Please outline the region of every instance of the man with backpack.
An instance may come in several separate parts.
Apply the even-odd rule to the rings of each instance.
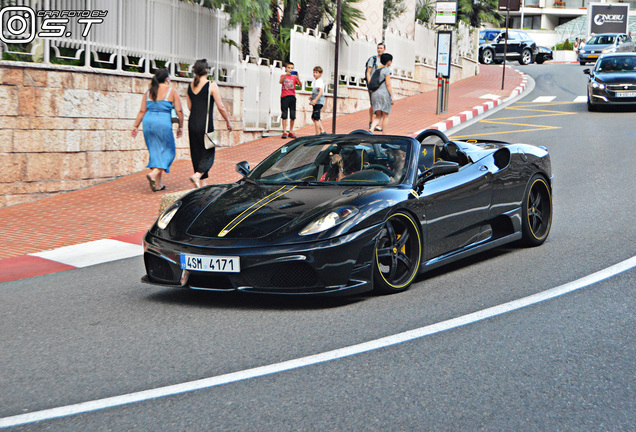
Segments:
[[[380,65],[369,81],[368,86],[370,89],[376,88],[372,91],[371,98],[372,106],[375,112],[375,116],[369,128],[369,132],[378,131],[387,132],[389,114],[394,100],[391,82],[391,72],[390,68],[393,58],[391,54],[387,53],[383,53],[380,58]],[[380,123],[382,127],[377,127]]]
[[[365,70],[365,77],[367,84],[371,81],[372,74],[374,73],[380,64],[380,56],[386,51],[386,47],[383,41],[377,44],[377,54],[369,58],[366,63]],[[373,116],[374,112],[372,103],[369,109],[369,129],[373,120]],[[368,89],[369,91],[369,99],[371,100],[372,91]]]

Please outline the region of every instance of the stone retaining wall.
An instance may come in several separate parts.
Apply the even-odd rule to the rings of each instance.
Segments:
[[[143,170],[147,163],[147,152],[141,132],[134,140],[130,135],[133,123],[150,82],[149,78],[135,73],[121,73],[83,68],[0,61],[0,99],[4,102],[0,114],[0,207],[23,203],[81,188]],[[243,88],[220,83],[221,96],[232,120],[234,130],[230,133],[225,129],[225,123],[215,109],[215,124],[221,135],[221,139],[234,145],[260,138],[263,131],[244,131],[242,119],[243,107]],[[417,65],[415,80],[393,79],[397,99],[435,88],[434,67]],[[368,109],[369,102],[366,88],[340,86],[339,91],[338,115]],[[310,92],[299,92],[296,128],[311,124]],[[190,79],[173,78],[173,86],[177,88],[187,114],[186,93]],[[189,157],[189,146],[186,129],[183,138],[176,140],[177,159]],[[474,75],[471,64],[468,68],[461,65],[453,67],[453,81]],[[331,118],[333,98],[327,97],[323,119]]]

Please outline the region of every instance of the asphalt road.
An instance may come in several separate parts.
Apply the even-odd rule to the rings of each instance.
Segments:
[[[503,248],[444,267],[419,278],[410,290],[400,295],[341,299],[301,299],[206,293],[156,288],[138,282],[144,271],[141,257],[24,280],[0,284],[0,421],[6,417],[167,386],[297,359],[417,329],[549,290],[636,256],[633,112],[588,113],[584,102],[571,102],[586,91],[582,66],[548,64],[520,68],[535,79],[535,89],[523,99],[458,132],[454,136],[475,135],[547,146],[551,153],[554,175],[554,219],[549,239],[543,246],[531,249]],[[38,431],[181,431],[188,430],[247,431],[608,430],[632,430],[636,422],[635,337],[636,270],[632,269],[572,293],[474,323],[406,342],[334,360],[176,395],[18,426],[11,430]],[[538,96],[557,96],[548,103],[533,102]]]

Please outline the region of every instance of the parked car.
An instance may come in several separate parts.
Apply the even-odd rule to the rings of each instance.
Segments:
[[[579,51],[578,54],[578,60],[581,66],[590,62],[594,62],[598,59],[600,55],[607,53],[620,52],[634,52],[634,44],[631,37],[624,33],[605,33],[592,36]]]
[[[526,65],[534,61],[538,51],[536,43],[530,37],[527,33],[519,30],[509,30],[506,53],[506,59],[510,61],[518,61],[521,65]],[[505,39],[506,30],[480,30],[479,61],[484,64],[502,63],[504,59]]]
[[[235,168],[244,177],[236,183],[211,185],[188,192],[166,209],[144,237],[145,282],[162,286],[208,290],[307,295],[338,295],[364,292],[393,293],[405,291],[418,274],[495,247],[519,241],[527,246],[538,246],[547,239],[552,221],[552,173],[549,153],[545,147],[482,139],[452,141],[440,131],[428,129],[413,137],[369,134],[366,130],[344,135],[319,135],[299,138],[286,143],[251,170],[247,162],[239,162]]]
[[[540,46],[538,47],[537,48],[537,53],[535,58],[535,62],[538,64],[542,64],[546,61],[553,60],[553,51],[549,48]]]
[[[618,105],[636,105],[636,53],[612,53],[601,55],[592,70],[588,69],[584,69],[584,73],[590,76],[587,87],[587,105],[589,111],[596,111],[599,106]]]

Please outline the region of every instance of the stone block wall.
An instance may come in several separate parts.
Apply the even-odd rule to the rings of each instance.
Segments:
[[[4,102],[0,117],[0,207],[23,203],[77,189],[143,170],[148,158],[142,133],[135,140],[129,135],[141,104],[142,98],[150,83],[150,79],[134,74],[110,74],[103,71],[75,70],[58,66],[54,69],[34,66],[0,64],[0,97]],[[221,85],[221,93],[228,112],[239,125],[242,108],[241,88]],[[224,139],[238,144],[243,137],[240,131],[229,134],[225,129],[225,121],[216,121]],[[176,158],[189,157],[187,130],[183,138],[176,140],[177,151]],[[188,81],[175,78],[173,84],[178,90],[185,108]]]

